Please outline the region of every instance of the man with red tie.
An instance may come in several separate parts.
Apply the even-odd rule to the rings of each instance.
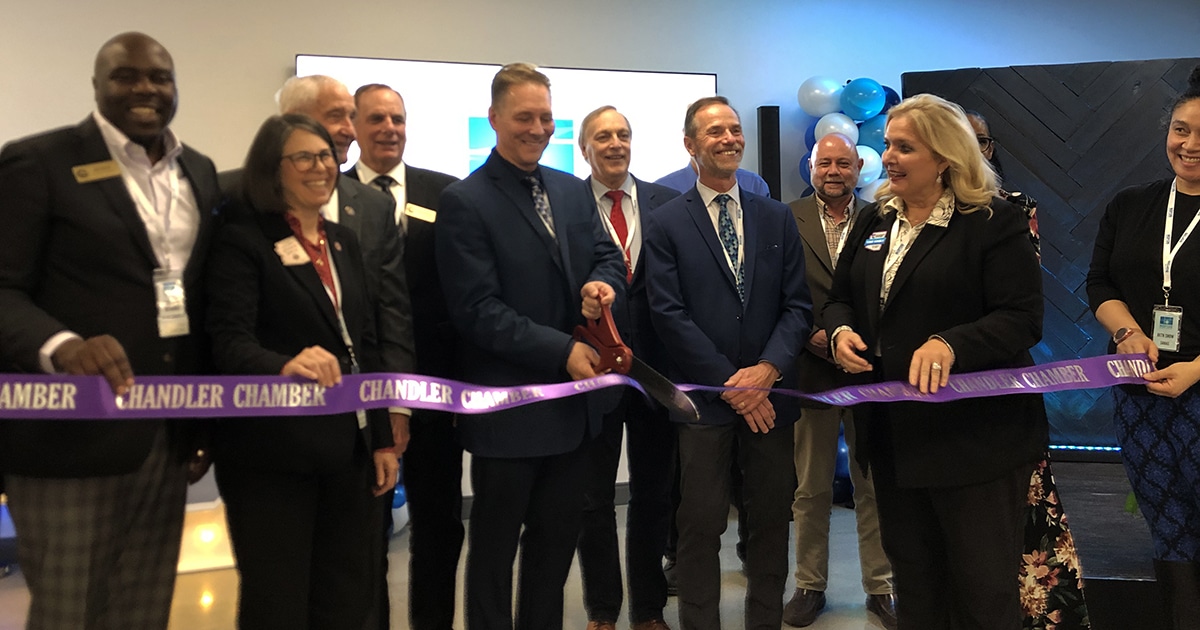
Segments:
[[[628,432],[629,500],[627,518],[626,564],[629,598],[629,618],[634,630],[668,630],[662,616],[667,596],[667,585],[661,565],[670,518],[675,433],[665,410],[646,400],[637,390],[626,389],[618,406],[604,417],[601,434],[590,446],[583,522],[577,549],[584,587],[584,602],[589,621],[587,630],[614,630],[621,609],[623,592],[614,507],[615,485],[623,435]],[[657,343],[649,318],[644,275],[640,261],[643,217],[678,194],[671,189],[637,179],[629,172],[632,133],[628,119],[611,106],[603,106],[588,114],[582,122],[579,143],[584,159],[591,165],[592,175],[587,179],[601,218],[613,241],[622,249],[626,267],[627,299],[613,304],[614,316],[623,338],[639,358],[661,369],[662,349]]]

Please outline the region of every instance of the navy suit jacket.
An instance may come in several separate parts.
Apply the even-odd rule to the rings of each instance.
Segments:
[[[86,337],[109,333],[122,344],[136,375],[201,374],[210,370],[210,356],[204,329],[204,298],[201,282],[209,242],[218,221],[220,197],[215,169],[210,159],[185,146],[178,162],[192,190],[200,219],[199,231],[184,276],[191,335],[164,339],[158,335],[153,271],[159,264],[135,204],[120,176],[80,183],[73,174],[74,167],[113,159],[92,116],[81,123],[7,144],[0,153],[0,218],[5,226],[4,244],[0,248],[0,368],[39,373],[38,349],[53,335],[67,329]],[[160,423],[135,421],[57,422],[0,421],[0,471],[46,477],[76,477],[120,474],[135,471],[147,456]],[[169,422],[170,435],[183,437],[180,428],[193,423]]]
[[[574,176],[542,166],[540,170],[552,211],[557,239],[551,237],[535,210],[529,189],[520,182],[514,168],[494,151],[484,165],[465,179],[447,187],[441,197],[436,238],[436,254],[451,318],[462,339],[464,380],[485,385],[514,385],[568,381],[566,362],[573,342],[570,334],[582,322],[580,289],[587,281],[600,280],[611,285],[621,298],[626,270],[621,253],[602,226],[589,186]],[[473,454],[489,457],[533,457],[568,453],[599,432],[602,408],[590,402],[587,394],[498,412],[460,416],[457,424],[464,447]]]
[[[720,386],[739,369],[767,360],[782,372],[783,384],[795,383],[795,358],[807,339],[812,323],[811,300],[806,281],[803,249],[790,208],[772,199],[741,191],[740,202],[743,209],[745,302],[740,301],[735,280],[707,210],[695,186],[658,209],[649,218],[642,254],[646,264],[648,300],[653,323],[670,357],[669,374],[673,381]],[[703,424],[725,424],[745,421],[716,394],[693,395]],[[772,394],[770,398],[776,412],[776,427],[793,423],[800,412],[796,399]]]

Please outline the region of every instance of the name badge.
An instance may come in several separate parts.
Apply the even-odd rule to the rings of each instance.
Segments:
[[[430,223],[435,223],[437,214],[434,210],[410,203],[407,203],[404,212],[406,216]]]
[[[1153,310],[1153,318],[1152,339],[1158,349],[1166,351],[1177,352],[1180,347],[1180,336],[1183,308],[1163,305],[1156,305]]]
[[[286,266],[296,266],[306,264],[311,262],[310,258],[295,236],[290,236],[274,243],[274,251],[278,255],[281,262]]]
[[[159,268],[154,271],[154,278],[157,309],[157,324],[160,337],[167,338],[187,335],[191,332],[186,307],[186,297],[181,271],[170,271]]]
[[[80,184],[120,177],[121,173],[120,168],[116,160],[109,160],[80,165],[72,167],[72,173],[76,181]]]
[[[880,251],[887,238],[887,231],[878,231],[870,234],[866,240],[864,246],[869,251]]]

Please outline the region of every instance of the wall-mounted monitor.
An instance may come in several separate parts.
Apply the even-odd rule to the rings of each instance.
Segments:
[[[324,74],[341,80],[352,93],[363,84],[384,82],[403,94],[408,119],[404,162],[464,177],[485,161],[496,139],[487,119],[491,80],[501,65],[385,59],[301,54],[296,56],[296,75]],[[631,171],[641,179],[652,180],[683,167],[688,159],[682,143],[682,127],[687,106],[696,99],[716,94],[717,76],[713,74],[539,67],[550,78],[556,131],[541,163],[585,178],[591,170],[580,154],[577,136],[583,116],[601,105],[613,105],[629,118],[633,132]],[[358,148],[353,146],[348,164],[356,162]]]

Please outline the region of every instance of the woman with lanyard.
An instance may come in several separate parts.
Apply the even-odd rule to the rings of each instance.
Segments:
[[[1200,65],[1191,74],[1188,87],[1173,104],[1167,128],[1166,153],[1175,177],[1125,189],[1117,194],[1106,209],[1098,231],[1087,283],[1089,300],[1097,320],[1112,336],[1112,345],[1118,353],[1147,354],[1156,369],[1145,374],[1146,386],[1124,385],[1114,388],[1114,423],[1126,471],[1154,540],[1156,577],[1170,605],[1174,628],[1200,628],[1200,387],[1200,302],[1200,237],[1194,233],[1200,220]]]
[[[212,444],[218,487],[226,504],[228,524],[240,578],[239,627],[260,629],[361,628],[373,608],[378,557],[372,551],[382,523],[374,498],[394,486],[398,470],[386,408],[327,416],[236,418],[217,423]],[[226,374],[279,374],[325,387],[337,386],[343,373],[378,371],[379,361],[372,312],[358,243],[352,231],[322,218],[321,209],[330,197],[338,176],[334,145],[324,127],[307,116],[291,114],[269,118],[261,127],[247,155],[239,210],[217,235],[208,270],[208,321],[217,369]]]

